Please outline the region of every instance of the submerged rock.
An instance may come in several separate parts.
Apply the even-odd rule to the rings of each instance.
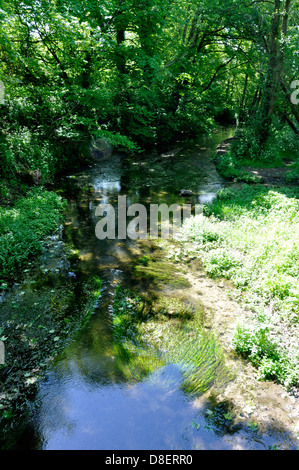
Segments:
[[[193,192],[189,190],[185,190],[183,188],[180,192],[180,196],[183,197],[189,197],[193,196]]]

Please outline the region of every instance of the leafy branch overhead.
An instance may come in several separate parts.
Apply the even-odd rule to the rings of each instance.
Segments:
[[[290,99],[290,87],[298,69],[298,6],[296,0],[255,1],[215,0],[192,1],[146,0],[68,1],[2,0],[0,14],[0,79],[5,85],[5,103],[0,108],[1,129],[0,142],[1,157],[0,169],[1,175],[9,178],[22,173],[23,168],[41,171],[44,181],[50,180],[58,172],[88,160],[92,141],[104,139],[115,147],[131,152],[149,147],[158,142],[168,143],[179,136],[187,137],[210,130],[216,122],[235,122],[235,116],[250,127],[254,127],[260,151],[266,143],[277,119],[289,127],[292,132],[298,133],[298,110]]]

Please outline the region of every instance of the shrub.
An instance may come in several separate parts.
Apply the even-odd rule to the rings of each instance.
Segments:
[[[261,380],[276,380],[287,388],[299,385],[299,356],[298,345],[292,347],[288,347],[288,351],[278,345],[278,338],[275,342],[271,336],[271,328],[273,336],[273,326],[263,315],[262,317],[253,319],[250,325],[238,325],[233,340],[233,344],[237,353],[246,358],[258,369],[259,375]],[[267,324],[265,324],[265,320],[267,320]]]
[[[207,253],[203,254],[203,260],[205,267],[206,271],[212,276],[224,277],[229,279],[232,275],[232,272],[236,267],[241,266],[242,262],[241,257],[237,254],[230,251],[225,248],[218,248],[213,250],[212,250]]]
[[[28,193],[26,197],[19,199],[16,203],[14,208],[7,209],[1,208],[0,211],[0,279],[5,280],[12,280],[15,276],[19,274],[30,258],[40,252],[42,245],[42,239],[48,234],[57,231],[60,223],[65,206],[65,202],[58,196],[55,193],[46,191],[40,188],[34,188]]]

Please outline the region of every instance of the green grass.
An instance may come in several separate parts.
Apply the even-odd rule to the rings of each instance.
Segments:
[[[0,281],[10,281],[20,274],[31,257],[40,253],[43,238],[47,235],[57,231],[62,220],[63,212],[65,208],[65,202],[53,192],[46,191],[40,188],[35,188],[28,192],[26,196],[18,199],[13,207],[0,207]]]
[[[292,344],[288,346],[287,350],[279,345],[279,338],[273,335],[273,325],[270,316],[263,314],[256,314],[250,324],[237,324],[236,331],[233,341],[234,346],[237,353],[246,358],[258,369],[260,378],[266,380],[276,380],[287,387],[294,385],[298,388],[299,370],[299,359],[298,344]]]
[[[294,319],[298,318],[299,294],[298,278],[299,269],[299,201],[294,196],[294,190],[285,189],[273,190],[260,186],[250,187],[244,184],[241,190],[226,189],[221,191],[212,205],[205,208],[204,214],[191,219],[184,226],[183,233],[196,242],[196,251],[203,261],[207,271],[211,276],[231,279],[237,287],[249,289],[267,302],[272,301],[277,306],[294,315]]]
[[[291,326],[299,324],[299,212],[298,189],[281,188],[277,189],[266,188],[260,185],[251,186],[244,184],[241,189],[225,189],[219,192],[213,204],[205,207],[204,214],[190,219],[183,226],[182,239],[192,241],[191,256],[199,257],[209,275],[215,278],[223,277],[232,281],[242,295],[242,299],[257,311],[271,310],[274,314],[267,319],[269,325],[263,334],[270,337],[274,330],[278,334],[277,322],[283,322]],[[247,326],[238,329],[236,349],[251,358],[256,347],[261,351],[258,356],[261,361],[254,359],[255,364],[259,366],[261,373],[265,378],[274,376],[284,383],[298,383],[298,376],[299,353],[294,344],[284,350],[282,345],[272,347],[269,355],[269,342],[265,342],[267,351],[259,347],[260,335],[260,321],[256,321],[250,334]],[[248,333],[252,341],[251,350],[245,350],[240,345]],[[292,371],[286,370],[287,360]]]

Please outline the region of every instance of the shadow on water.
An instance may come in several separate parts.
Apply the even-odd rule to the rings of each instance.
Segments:
[[[69,201],[69,208],[64,230],[64,240],[78,251],[78,259],[70,269],[83,278],[96,273],[103,281],[102,296],[92,318],[78,339],[68,347],[56,361],[44,380],[40,383],[36,399],[37,409],[15,448],[22,449],[106,449],[112,450],[149,449],[266,449],[280,440],[279,436],[269,434],[260,438],[255,430],[235,425],[230,412],[230,403],[220,404],[207,399],[196,405],[183,387],[184,375],[181,363],[167,362],[139,380],[130,380],[124,375],[113,339],[112,312],[116,286],[136,289],[138,282],[132,270],[135,260],[144,254],[144,247],[148,248],[147,242],[140,243],[130,240],[98,240],[95,235],[95,228],[98,218],[94,215],[98,204],[109,203],[116,206],[118,195],[127,195],[127,205],[138,202],[147,206],[151,203],[180,203],[203,204],[211,201],[224,182],[217,173],[209,157],[220,142],[231,135],[232,131],[226,130],[215,135],[212,139],[204,138],[185,148],[179,147],[170,152],[158,153],[132,160],[113,154],[110,159],[96,163],[90,168],[66,178],[63,182],[62,188]],[[181,189],[192,191],[193,195],[187,199],[178,197]],[[155,290],[148,279],[141,279],[143,289]]]

